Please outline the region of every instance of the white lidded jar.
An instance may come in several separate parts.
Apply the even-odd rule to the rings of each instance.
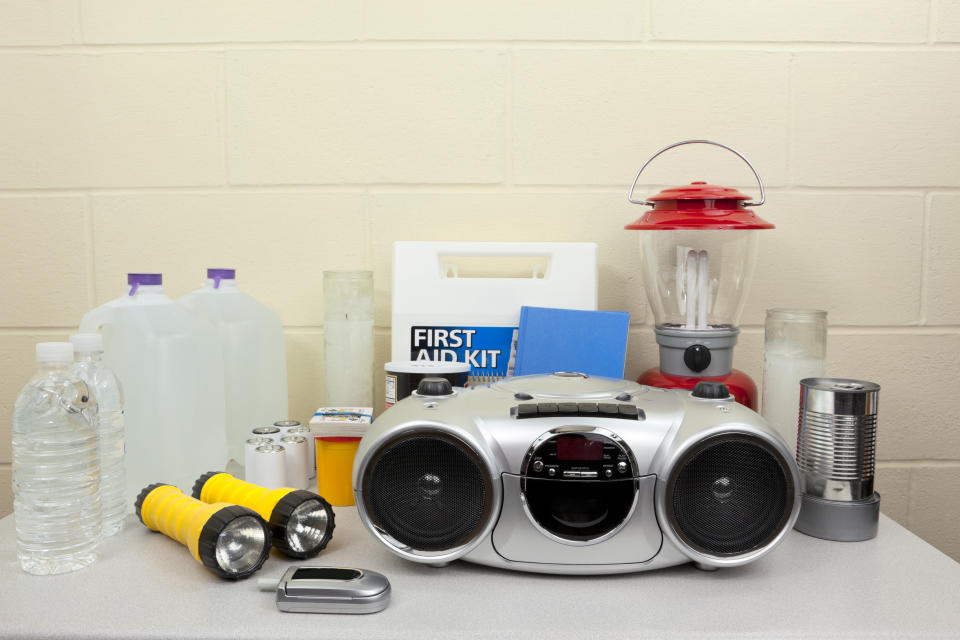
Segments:
[[[96,426],[99,440],[100,496],[102,515],[102,532],[104,536],[110,536],[120,532],[127,510],[125,492],[123,390],[118,378],[103,360],[103,336],[97,332],[71,335],[70,340],[74,347],[75,361],[73,371],[84,381],[96,400],[98,407]]]
[[[101,534],[98,467],[97,404],[87,386],[73,370],[73,348],[70,343],[51,342],[36,344],[37,372],[22,390],[15,402],[12,427],[13,466],[12,471],[18,558],[23,571],[39,575],[59,574],[80,569],[95,561]]]
[[[122,382],[125,398],[126,489],[125,502],[129,510],[141,488],[160,480],[180,487],[190,487],[201,470],[223,468],[227,462],[223,370],[220,343],[214,326],[198,318],[164,294],[161,274],[128,274],[129,293],[88,312],[81,321],[79,333],[103,332],[104,360]]]
[[[288,415],[288,394],[284,336],[281,321],[275,313],[238,287],[235,269],[211,269],[207,270],[205,285],[177,300],[196,316],[210,323],[216,328],[221,349],[224,374],[226,409],[226,445],[229,458],[239,465],[244,465],[245,455],[244,445],[253,428],[271,424]]]
[[[784,309],[769,309],[766,314],[765,329],[762,406],[761,412],[764,418],[784,439],[794,454],[796,453],[801,394],[800,381],[806,378],[819,378],[825,376],[825,367],[827,328],[827,312],[818,310]]]

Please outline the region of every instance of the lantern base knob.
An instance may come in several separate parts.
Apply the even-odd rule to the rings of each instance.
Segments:
[[[717,326],[706,329],[689,329],[674,325],[658,325],[655,329],[656,340],[659,345],[660,361],[660,369],[667,374],[677,376],[717,377],[729,374],[732,369],[733,348],[737,342],[739,328],[731,326]]]

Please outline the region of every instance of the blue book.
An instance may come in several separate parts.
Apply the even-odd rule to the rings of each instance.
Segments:
[[[574,371],[597,376],[623,378],[629,323],[629,313],[616,311],[587,311],[523,306],[521,310],[516,351],[514,375],[546,374],[561,371]]]

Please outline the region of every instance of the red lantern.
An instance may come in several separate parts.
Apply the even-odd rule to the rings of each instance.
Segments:
[[[660,352],[660,366],[644,372],[638,379],[638,383],[665,388],[692,388],[701,380],[723,381],[737,401],[753,409],[757,409],[757,389],[750,377],[732,367],[733,351],[739,332],[737,325],[748,291],[757,255],[758,231],[775,227],[747,208],[762,205],[765,199],[763,184],[756,170],[744,156],[728,146],[706,140],[686,140],[663,148],[646,161],[637,173],[628,195],[630,202],[653,207],[625,229],[640,230],[644,284],[655,318],[655,333]],[[760,187],[760,201],[754,202],[736,189],[699,182],[664,190],[647,200],[636,200],[633,195],[642,172],[659,155],[676,147],[694,143],[711,144],[728,150],[740,157],[752,170]]]

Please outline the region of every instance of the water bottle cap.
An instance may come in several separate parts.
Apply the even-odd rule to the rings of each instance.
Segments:
[[[36,361],[42,363],[71,363],[74,358],[74,346],[69,342],[42,342],[36,344]]]
[[[101,333],[80,333],[70,336],[70,341],[74,348],[74,352],[99,352],[103,351],[103,341]]]

